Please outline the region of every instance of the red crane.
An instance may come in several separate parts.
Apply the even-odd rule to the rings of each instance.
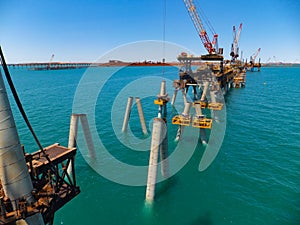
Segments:
[[[206,31],[201,20],[196,8],[193,2],[193,0],[183,0],[190,16],[197,31],[204,46],[210,55],[211,54],[216,54],[217,51],[218,53],[218,36],[217,34],[213,32],[213,39],[211,42]]]

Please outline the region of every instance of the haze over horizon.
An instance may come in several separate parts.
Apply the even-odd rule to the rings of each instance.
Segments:
[[[53,61],[64,62],[91,62],[115,48],[137,42],[143,42],[144,40],[165,41],[181,46],[194,52],[198,55],[207,54],[189,16],[182,0],[170,1],[162,1],[158,0],[148,1],[107,0],[101,1],[92,0],[86,1],[67,1],[1,0],[0,7],[2,18],[0,22],[1,29],[0,42],[8,63],[33,62],[48,62],[53,54],[55,55]],[[204,1],[195,1],[201,8],[219,36],[219,46],[224,48],[224,58],[229,59],[230,48],[232,41],[232,25],[238,27],[240,23],[244,23],[239,44],[240,48],[243,52],[243,57],[248,59],[261,47],[261,51],[258,57],[264,62],[283,62],[300,63],[300,46],[299,42],[300,28],[297,23],[300,19],[300,2],[296,0],[263,0],[259,2],[254,0],[244,1],[233,0],[229,1]],[[149,60],[161,61],[162,57],[150,52],[148,58],[134,59],[127,59],[131,61]],[[169,61],[175,61],[177,55],[170,56]],[[126,55],[122,60],[126,61]],[[210,32],[208,37],[212,38]]]

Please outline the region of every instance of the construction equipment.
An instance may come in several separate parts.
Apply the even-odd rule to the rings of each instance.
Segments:
[[[241,23],[238,30],[237,31],[234,25],[233,28],[233,43],[232,43],[230,56],[232,57],[232,61],[235,61],[239,56],[239,50],[238,43],[239,41],[242,28],[242,23]]]
[[[255,52],[257,53],[255,53],[251,56],[250,57],[250,64],[255,64],[255,60],[260,52],[261,50],[261,48],[260,48]]]
[[[190,16],[197,31],[204,46],[208,52],[210,54],[214,54],[219,53],[218,44],[218,33],[217,35],[212,27],[210,27],[210,28],[213,34],[213,39],[211,42],[206,31],[201,20],[196,8],[193,2],[193,0],[183,0]]]
[[[53,225],[55,212],[71,200],[80,193],[80,188],[76,185],[76,180],[74,163],[76,152],[76,148],[67,148],[55,143],[45,149],[41,144],[29,121],[21,102],[10,75],[2,50],[0,45],[0,60],[2,69],[0,71],[0,122],[0,163],[0,224],[7,225],[17,224],[40,225],[48,224]],[[26,124],[34,138],[39,148],[38,152],[30,153],[25,153],[24,146],[21,146],[18,134],[6,90],[4,81],[1,72],[3,70],[14,99],[21,114]],[[70,165],[72,173],[69,174],[68,169]]]
[[[193,121],[193,122],[192,126],[196,128],[207,129],[211,129],[212,125],[212,119],[208,119],[203,116],[202,117],[200,116],[194,116]]]
[[[184,115],[177,115],[173,117],[172,120],[172,124],[176,125],[189,126],[190,126],[191,120],[191,116],[187,115],[186,116]]]
[[[250,59],[249,68],[250,66],[250,71],[254,72],[256,67],[258,72],[259,70],[260,72],[261,65],[260,60],[260,58],[258,63],[255,63],[255,61],[257,57],[260,52],[261,48],[259,48],[256,52],[256,53],[251,56]]]

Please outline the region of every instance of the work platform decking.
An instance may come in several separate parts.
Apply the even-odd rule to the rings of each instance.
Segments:
[[[44,149],[44,150],[46,154],[45,156],[41,150],[39,150],[31,154],[25,154],[26,161],[29,167],[29,172],[32,176],[33,173],[36,176],[44,172],[49,170],[52,164],[56,165],[57,164],[61,163],[67,159],[69,159],[76,155],[76,148],[71,148],[71,149],[61,146],[57,143],[56,143]],[[51,163],[47,160],[46,155],[48,156],[51,161]]]
[[[192,122],[192,127],[199,128],[202,136],[201,139],[206,143],[205,133],[204,129],[211,129],[213,125],[214,117],[210,118],[206,118],[207,111],[201,111],[206,108],[212,110],[213,114],[207,116],[214,116],[218,114],[217,111],[221,111],[223,108],[225,103],[222,96],[227,93],[232,86],[237,88],[245,86],[246,79],[245,64],[239,61],[232,62],[228,60],[224,61],[222,55],[218,54],[210,54],[199,56],[187,55],[189,54],[183,52],[177,58],[181,66],[179,69],[179,79],[173,81],[174,93],[175,98],[180,89],[183,94],[185,107],[188,101],[186,96],[190,87],[192,87],[194,98],[191,99],[196,112],[193,118],[188,114],[175,115],[172,119],[172,124],[180,126],[177,133],[179,137],[183,126],[189,126]],[[200,65],[196,69],[191,66],[196,64]]]
[[[29,173],[31,177],[33,188],[32,194],[37,201],[31,204],[28,203],[24,196],[24,200],[19,200],[15,202],[11,202],[2,192],[0,195],[0,224],[10,224],[18,220],[26,218],[34,214],[39,212],[42,214],[45,224],[53,224],[54,213],[81,192],[76,184],[76,180],[74,166],[74,160],[76,153],[76,148],[68,148],[61,146],[57,143],[43,149],[44,153],[40,150],[30,154],[26,153],[25,157]],[[16,207],[13,209],[13,204]]]
[[[183,53],[177,57],[177,58],[182,66],[179,75],[179,81],[181,81],[181,88],[185,88],[189,86],[197,85],[202,84],[206,81],[213,82],[214,79],[219,84],[219,88],[227,91],[227,84],[233,82],[234,72],[233,67],[229,64],[224,65],[223,56],[218,54],[211,54],[199,56],[193,56]],[[204,64],[196,70],[191,69],[194,62],[200,62],[201,60]],[[182,81],[185,80],[185,82]]]
[[[236,87],[244,87],[246,81],[245,77],[246,77],[244,70],[245,70],[245,66],[242,62],[234,63],[228,61],[224,61],[222,55],[216,54],[210,54],[199,56],[188,55],[185,53],[183,53],[177,57],[181,65],[179,76],[179,80],[176,82],[179,84],[178,88],[187,88],[190,86],[197,86],[202,84],[206,81],[218,83],[218,88],[223,90],[225,94],[234,83]],[[192,65],[196,62],[199,62],[202,61],[202,65],[195,70],[192,69]]]

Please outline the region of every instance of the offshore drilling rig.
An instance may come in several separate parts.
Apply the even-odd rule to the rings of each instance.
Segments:
[[[53,224],[55,212],[81,192],[76,183],[75,168],[74,161],[76,153],[76,148],[67,148],[56,144],[43,148],[31,126],[14,87],[8,68],[3,55],[1,47],[0,48],[0,57],[4,73],[6,77],[14,98],[21,113],[40,150],[30,154],[25,152],[25,148],[21,145],[7,93],[0,69],[0,224],[13,225],[13,224],[24,225],[36,225]]]

